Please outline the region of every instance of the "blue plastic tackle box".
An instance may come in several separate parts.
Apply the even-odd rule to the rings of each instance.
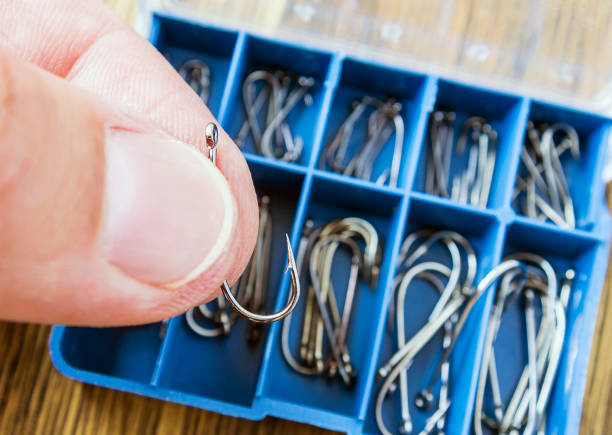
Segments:
[[[275,67],[314,77],[313,104],[291,113],[292,129],[304,139],[304,151],[298,163],[288,163],[255,155],[251,144],[245,143],[244,153],[258,191],[269,195],[274,227],[272,265],[284,264],[283,234],[288,233],[295,249],[307,217],[319,223],[338,217],[355,216],[366,218],[375,226],[384,243],[380,278],[374,290],[363,284],[357,293],[348,343],[358,375],[355,388],[348,390],[338,381],[305,377],[291,370],[282,357],[279,346],[281,323],[264,327],[264,337],[255,348],[245,343],[245,322],[238,322],[228,337],[208,340],[192,333],[182,315],[170,320],[164,339],[160,339],[160,324],[115,328],[53,327],[49,351],[58,370],[69,377],[93,384],[193,406],[233,416],[252,419],[274,416],[353,434],[378,433],[373,416],[374,395],[379,387],[374,375],[381,362],[391,354],[393,338],[385,326],[397,256],[401,242],[407,233],[423,227],[448,228],[468,237],[480,259],[477,281],[506,254],[525,249],[543,256],[561,270],[572,265],[577,273],[569,305],[566,341],[548,410],[547,429],[548,433],[578,433],[591,343],[607,264],[610,222],[601,177],[611,124],[609,119],[517,95],[481,88],[349,56],[216,27],[167,15],[154,15],[149,40],[176,66],[192,56],[203,60],[210,67],[212,80],[209,106],[223,127],[233,135],[245,119],[240,87],[245,74],[254,67]],[[490,120],[499,133],[498,153],[489,203],[486,208],[464,205],[424,193],[425,137],[429,114],[435,105],[452,108],[459,118],[475,113]],[[406,131],[398,188],[393,188],[319,169],[319,155],[346,117],[352,101],[366,94],[383,97],[390,94],[401,100]],[[526,126],[529,119],[548,122],[565,121],[577,128],[581,141],[581,158],[568,164],[567,176],[575,203],[577,230],[567,230],[522,216],[513,210],[511,201]],[[450,434],[470,434],[478,371],[495,288],[490,288],[474,308],[451,356],[451,405],[446,426]],[[512,326],[497,338],[503,350],[498,357],[503,398],[511,393],[504,388],[504,377],[516,379],[526,359],[526,350],[521,351],[521,317],[511,316]],[[286,302],[289,278],[273,265],[269,291],[277,296],[268,300],[266,310],[279,309]],[[433,303],[431,291],[411,300],[409,328],[423,323]],[[432,370],[432,355],[424,355],[408,370],[409,382],[418,387]],[[390,162],[391,151],[381,156],[373,168],[374,179]],[[416,428],[424,425],[426,416],[413,411]],[[388,405],[385,411],[392,420],[395,406]],[[338,276],[338,289],[347,277]],[[299,304],[295,317],[303,316]]]

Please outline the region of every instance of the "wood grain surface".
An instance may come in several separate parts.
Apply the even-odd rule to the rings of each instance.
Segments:
[[[118,434],[237,434],[319,434],[328,432],[311,426],[270,418],[257,422],[228,417],[184,406],[88,385],[65,378],[54,369],[49,358],[47,346],[50,327],[0,322],[0,435],[17,434],[85,434],[89,435]],[[612,342],[612,311],[612,268],[609,264],[606,282],[603,292],[592,349],[580,432],[587,434],[608,434],[612,425],[612,413],[608,412],[612,404],[612,355],[608,344]],[[106,0],[116,11],[129,21],[134,17],[136,0]],[[464,1],[465,15],[469,15],[471,2]],[[608,186],[608,204],[612,205],[612,189]],[[582,41],[587,53],[591,53],[588,42]],[[598,0],[590,4],[604,3]]]

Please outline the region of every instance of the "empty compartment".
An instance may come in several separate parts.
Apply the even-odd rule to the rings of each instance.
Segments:
[[[283,356],[281,345],[281,331],[284,324],[275,325],[270,348],[261,382],[261,393],[264,398],[275,402],[275,415],[289,417],[296,412],[296,406],[300,408],[300,415],[316,416],[320,425],[339,429],[338,422],[341,418],[358,419],[362,413],[365,390],[371,375],[374,346],[388,277],[390,272],[393,241],[399,227],[402,197],[399,195],[348,186],[315,177],[312,184],[311,196],[304,215],[306,220],[312,220],[315,229],[335,219],[355,217],[367,220],[377,231],[381,248],[380,272],[375,289],[360,274],[356,289],[346,336],[346,341],[356,376],[352,387],[347,387],[338,375],[329,380],[324,373],[310,376],[293,370]],[[341,316],[344,308],[352,253],[342,247],[336,251],[332,265],[331,281],[339,310]],[[299,347],[308,291],[305,279],[309,272],[307,266],[300,269],[302,284],[302,297],[292,315],[288,343],[288,348],[294,360],[300,361]],[[324,362],[331,356],[326,336],[324,346]],[[365,243],[358,237],[354,237],[362,252]]]
[[[292,90],[298,89],[297,83],[300,77],[314,80],[313,84],[295,104],[284,119],[288,128],[284,130],[283,125],[276,129],[271,129],[270,141],[273,158],[280,158],[288,148],[280,144],[301,142],[302,149],[298,158],[288,159],[303,165],[308,165],[315,136],[317,121],[323,105],[325,84],[331,55],[320,51],[310,50],[249,35],[242,46],[236,72],[228,96],[228,110],[222,117],[221,121],[225,129],[239,144],[243,151],[249,153],[264,154],[263,149],[258,149],[253,139],[253,133],[248,128],[247,111],[243,97],[246,89],[243,85],[248,76],[257,71],[265,71],[264,76],[281,72],[289,79],[291,84],[281,106],[286,108]],[[256,106],[256,101],[263,89],[267,89],[267,96],[271,95],[272,86],[260,77],[254,81],[251,89],[253,98],[249,107],[258,126],[260,137],[264,138],[270,98],[265,97],[261,106]],[[286,136],[291,136],[288,143]],[[278,83],[282,84],[282,77]]]
[[[449,230],[459,233],[471,244],[477,258],[477,269],[473,286],[477,284],[499,259],[501,252],[501,226],[494,215],[441,201],[431,202],[427,196],[421,195],[410,200],[407,223],[403,240],[418,230]],[[455,345],[451,351],[448,393],[450,404],[443,429],[445,433],[462,433],[469,424],[473,393],[473,387],[479,362],[479,350],[483,337],[483,327],[486,323],[485,313],[492,293],[490,288],[478,300],[471,311]],[[415,403],[418,393],[427,389],[443,353],[442,342],[444,331],[443,326],[416,355],[407,371],[408,401],[413,433],[418,433],[425,428],[426,421],[438,408],[441,382],[438,376],[433,388],[433,403],[425,410],[418,409]],[[404,308],[405,340],[410,340],[426,323],[440,295],[431,284],[418,277],[413,279],[406,292]],[[393,294],[393,316],[383,314],[386,318],[381,348],[377,360],[377,370],[383,366],[398,349],[396,321],[397,294]],[[382,417],[387,429],[393,433],[399,433],[402,420],[400,412],[400,392],[397,388],[393,393],[387,396],[382,403]],[[364,433],[375,434],[380,433],[375,418],[376,402],[384,380],[377,377],[369,396],[369,406],[364,427]],[[449,250],[440,243],[436,243],[413,264],[429,261],[438,262],[452,268]],[[464,283],[467,270],[465,250],[457,243],[462,259],[462,271],[460,283]],[[420,243],[418,241],[411,251],[412,253]],[[458,312],[462,312],[465,305]]]
[[[433,91],[432,81],[423,76],[395,69],[347,59],[343,63],[338,85],[334,92],[332,104],[326,122],[324,136],[317,162],[318,168],[359,177],[376,183],[380,177],[380,182],[393,187],[405,187],[407,178],[411,179],[416,162],[413,157],[422,138],[425,115],[429,108],[423,109],[423,105],[430,104],[430,98]],[[394,126],[393,116],[383,116],[386,122],[372,132],[368,131],[368,118],[378,109],[372,102],[363,100],[375,99],[383,103],[391,99],[402,106],[398,113],[404,132],[398,136],[398,131]],[[381,138],[368,144],[369,133]],[[388,128],[391,133],[384,141],[383,131]],[[396,139],[403,136],[403,140],[396,145]],[[364,163],[351,165],[351,161]],[[352,167],[364,167],[356,171]],[[341,150],[345,146],[345,152]]]
[[[543,126],[551,127],[556,124],[563,123],[572,127],[578,135],[579,143],[579,157],[574,156],[567,148],[560,156],[560,161],[572,201],[575,228],[591,230],[599,212],[596,208],[603,202],[604,194],[603,183],[600,178],[605,158],[605,153],[608,147],[609,121],[601,117],[573,111],[555,106],[538,103],[532,103],[529,119],[536,127]],[[514,209],[520,214],[527,214],[528,207],[526,195],[523,193],[512,201]],[[553,204],[548,192],[537,188],[538,195],[549,204]],[[518,174],[523,180],[529,176],[525,164],[521,161]],[[565,134],[561,131],[557,131],[553,136],[554,144],[562,146],[561,142]],[[536,215],[543,215],[538,203],[535,203]],[[544,172],[540,173],[545,184],[551,186]],[[526,132],[522,143],[531,143]],[[546,219],[551,225],[564,226],[550,220]],[[566,221],[564,213],[557,213]],[[520,180],[515,179],[517,188]],[[559,188],[559,195],[563,195]],[[563,201],[560,208],[563,210]]]
[[[73,368],[94,373],[108,375],[118,378],[131,380],[143,383],[149,383],[153,372],[156,360],[161,343],[160,332],[161,323],[130,327],[97,328],[81,327],[65,327],[61,340],[61,356],[66,363]]]
[[[262,326],[260,338],[255,345],[247,343],[247,330],[249,326],[246,320],[238,317],[232,326],[229,335],[224,337],[208,338],[200,336],[190,329],[183,315],[173,320],[176,324],[168,330],[168,342],[165,359],[162,364],[157,385],[161,387],[250,407],[255,392],[265,343],[269,326]],[[249,163],[258,194],[270,196],[269,208],[272,222],[272,234],[269,276],[264,312],[272,312],[286,263],[287,254],[285,238],[285,233],[291,233],[294,217],[303,181],[302,175],[255,163]]]
[[[546,229],[523,223],[513,223],[507,230],[503,257],[521,252],[536,254],[548,261],[556,272],[558,296],[567,270],[572,268],[575,272],[569,295],[569,305],[566,311],[564,340],[559,363],[549,400],[542,418],[546,420],[544,428],[545,433],[578,433],[580,412],[594,324],[601,290],[601,281],[606,267],[598,272],[594,268],[597,256],[601,254],[607,255],[606,247],[596,240],[558,231],[554,228]],[[499,383],[503,413],[507,410],[511,398],[528,359],[526,331],[525,298],[522,291],[506,305],[493,347]],[[490,380],[485,390],[483,411],[488,418],[495,418]],[[535,327],[538,334],[541,323],[543,310],[540,296],[537,291],[534,296]],[[542,394],[542,380],[545,374],[540,374],[538,380],[538,394]],[[484,425],[485,433],[493,433]]]
[[[487,208],[498,209],[506,204],[510,188],[509,184],[514,176],[520,139],[525,122],[527,107],[525,100],[509,95],[494,93],[477,88],[441,80],[438,84],[438,91],[434,110],[429,118],[419,158],[419,162],[413,190],[445,197],[450,200],[481,207],[485,204]],[[487,135],[488,141],[477,139],[471,142],[468,140],[461,151],[458,146],[467,120],[481,117],[478,139],[485,132],[484,123],[491,125],[497,139],[493,140],[493,134]],[[446,125],[445,129],[434,129],[434,117],[444,113],[442,124]],[[446,147],[445,137],[452,142],[452,148]],[[431,147],[438,137],[442,145]],[[472,128],[465,137],[471,137]],[[473,199],[471,192],[477,192]],[[474,127],[478,124],[470,124]]]
[[[237,33],[208,26],[158,15],[154,15],[154,21],[151,41],[173,66],[177,71],[186,61],[195,60],[203,62],[208,68],[210,73],[209,80],[209,95],[206,103],[213,115],[218,116],[233,53],[237,38]]]

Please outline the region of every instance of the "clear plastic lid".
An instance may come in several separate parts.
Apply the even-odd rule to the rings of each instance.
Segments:
[[[159,11],[222,26],[335,51],[470,83],[483,85],[608,115],[612,113],[612,2],[603,1],[521,0],[506,2],[494,0],[168,0],[141,0],[137,24],[141,31],[146,32],[151,13]]]

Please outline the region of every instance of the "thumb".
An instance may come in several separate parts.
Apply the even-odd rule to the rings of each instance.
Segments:
[[[0,317],[6,319],[71,324],[106,325],[148,322],[177,314],[196,302],[213,298],[223,278],[232,272],[231,247],[238,243],[234,238],[237,215],[236,202],[224,177],[205,156],[193,148],[162,133],[146,122],[131,118],[97,100],[94,96],[36,67],[0,52]],[[232,142],[224,133],[219,141]]]

